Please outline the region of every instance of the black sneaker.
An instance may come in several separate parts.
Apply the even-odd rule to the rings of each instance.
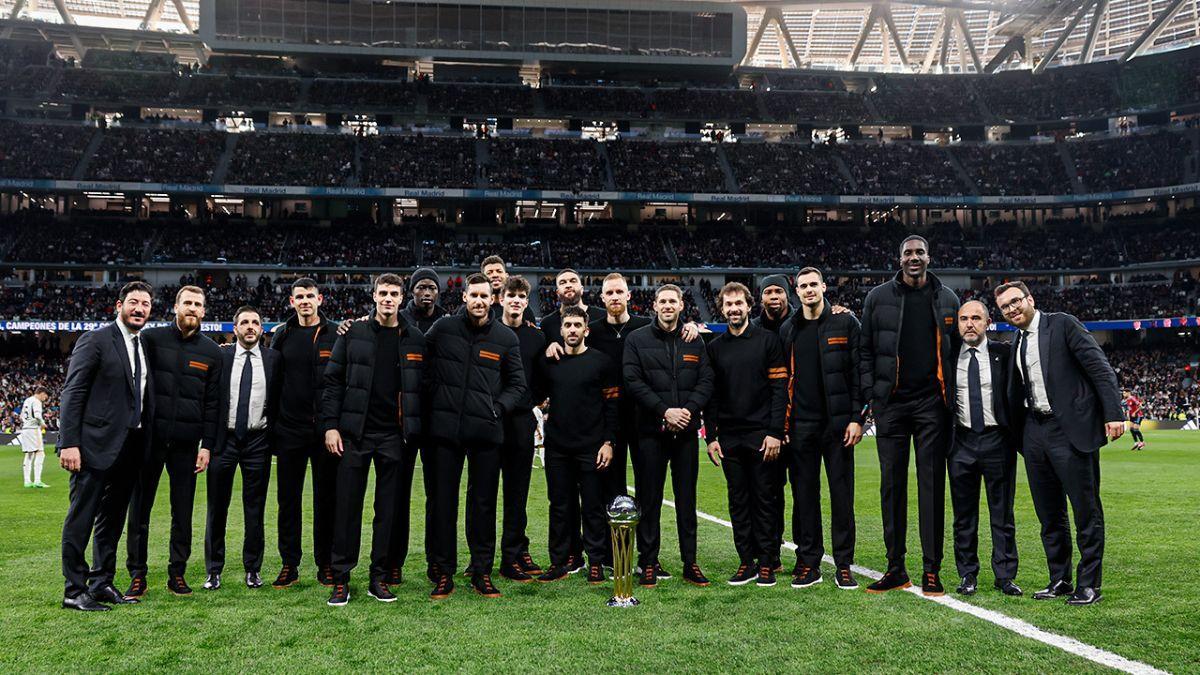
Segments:
[[[939,574],[935,572],[927,572],[923,574],[922,591],[924,595],[932,597],[945,595],[945,590],[940,580]]]
[[[487,598],[501,598],[501,593],[492,582],[489,574],[474,574],[471,580],[471,584],[475,592]]]
[[[322,565],[317,572],[317,580],[320,585],[330,587],[334,585],[334,575],[331,565]]]
[[[392,567],[389,572],[384,581],[388,586],[400,585],[403,581],[403,575],[401,567]]]
[[[569,556],[565,567],[568,573],[573,575],[583,570],[585,566],[582,556],[573,554]]]
[[[759,567],[758,574],[755,582],[757,586],[764,587],[771,587],[776,585],[776,578],[774,569],[772,565],[764,565]]]
[[[520,563],[516,562],[501,566],[499,575],[507,579],[519,583],[528,583],[533,581],[533,577],[528,573],[522,569]]]
[[[822,576],[819,568],[802,565],[798,565],[794,572],[790,586],[797,589],[810,587],[822,581]]]
[[[168,580],[167,587],[170,592],[178,596],[187,596],[192,594],[192,590],[188,585],[182,575],[171,575]]]
[[[658,577],[655,572],[655,565],[651,565],[643,568],[638,582],[641,587],[648,588],[654,588],[657,584]]]
[[[535,579],[539,582],[548,583],[565,579],[569,574],[566,567],[555,565],[553,564]]]
[[[710,585],[709,580],[705,577],[697,563],[692,563],[684,566],[683,577],[685,582],[698,586],[705,587]]]
[[[368,586],[368,595],[382,602],[393,602],[398,598],[390,591],[388,583],[380,579],[373,579]]]
[[[859,585],[848,566],[844,566],[837,569],[835,576],[836,588],[844,590],[850,590],[857,589]]]
[[[333,606],[344,606],[350,601],[350,592],[347,584],[335,584],[326,605]]]
[[[881,593],[908,588],[912,585],[906,572],[902,570],[898,571],[889,571],[881,578],[868,586],[866,590],[871,593]]]
[[[452,575],[446,574],[438,575],[435,586],[430,595],[431,599],[435,600],[446,599],[453,593],[454,585]]]
[[[517,562],[523,572],[530,576],[534,576],[542,574],[544,570],[534,561],[529,553],[525,552],[521,556]]]
[[[296,567],[284,564],[282,567],[276,579],[272,584],[273,588],[280,589],[292,586],[298,581],[298,571]]]
[[[734,575],[729,578],[728,584],[732,586],[741,586],[749,583],[755,580],[756,576],[756,572],[753,566],[747,563],[742,563],[737,570]]]
[[[594,585],[603,584],[606,580],[605,574],[602,565],[598,564],[591,564],[588,569],[587,582]]]
[[[655,563],[654,568],[655,574],[658,579],[663,580],[671,579],[673,576],[662,567],[661,563]]]
[[[147,593],[147,584],[144,576],[132,577],[128,590],[124,593],[124,597],[128,599],[140,599]]]

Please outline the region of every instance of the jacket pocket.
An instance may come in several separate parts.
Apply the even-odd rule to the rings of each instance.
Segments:
[[[96,415],[87,415],[83,421],[85,425],[96,427],[102,427],[106,426],[111,422],[108,418]]]

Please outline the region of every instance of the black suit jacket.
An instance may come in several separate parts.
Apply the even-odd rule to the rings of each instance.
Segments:
[[[229,434],[228,420],[232,398],[231,392],[232,374],[234,359],[239,348],[236,342],[222,347],[222,360],[219,391],[218,440],[212,453],[216,454],[222,452]],[[267,396],[265,413],[268,433],[271,430],[277,415],[280,395],[279,388],[282,379],[278,376],[282,357],[279,351],[268,348],[260,342],[258,349],[263,359]]]
[[[1049,402],[1055,417],[1073,447],[1082,452],[1094,452],[1107,443],[1105,422],[1124,420],[1124,412],[1116,375],[1099,345],[1078,319],[1069,314],[1042,312],[1038,346]],[[1021,436],[1026,416],[1024,383],[1018,371],[1020,333],[1009,366],[1009,402],[1014,414],[1014,432]]]
[[[1009,377],[1012,348],[1010,344],[988,339],[987,344],[992,390],[993,416],[1006,438],[1008,449],[1020,449],[1020,439],[1012,433],[1009,394]],[[942,370],[946,375],[946,390],[948,406],[952,421],[952,439],[950,454],[954,452],[953,434],[957,433],[958,425],[957,393],[958,385],[958,358],[963,344],[961,338],[956,338]]]
[[[79,447],[84,469],[106,470],[117,460],[130,430],[128,423],[133,414],[135,403],[135,385],[124,338],[116,322],[82,335],[73,349],[64,386],[61,394],[59,447]],[[142,428],[145,432],[144,456],[148,459],[154,406],[154,380],[146,371],[146,388],[142,398]],[[143,367],[149,369],[143,344]]]

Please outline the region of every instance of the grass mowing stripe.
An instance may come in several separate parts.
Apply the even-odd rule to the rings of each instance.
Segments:
[[[975,606],[947,595],[931,597],[923,594],[918,586],[912,586],[905,590],[915,596],[976,617],[1028,638],[1035,640],[1102,665],[1134,675],[1165,675],[1165,672],[1154,667],[1090,645],[1071,637],[1045,631],[1025,621],[991,610]],[[696,511],[698,518],[732,529],[732,522],[698,510]],[[877,580],[883,576],[881,572],[852,564],[851,569],[856,574]],[[795,543],[786,540],[782,543],[786,549],[794,551],[797,547]],[[835,561],[828,554],[821,558],[826,565],[833,566]],[[664,499],[663,504],[673,509],[677,506],[673,501]],[[631,493],[635,492],[634,486],[626,486]]]

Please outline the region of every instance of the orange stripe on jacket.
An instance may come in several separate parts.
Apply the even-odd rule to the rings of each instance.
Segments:
[[[189,361],[188,365],[193,368],[203,371],[207,372],[209,369],[209,365],[203,362],[195,361]]]
[[[495,361],[499,361],[501,359],[500,355],[494,352],[489,351],[485,350],[480,350],[479,355],[482,358]]]

